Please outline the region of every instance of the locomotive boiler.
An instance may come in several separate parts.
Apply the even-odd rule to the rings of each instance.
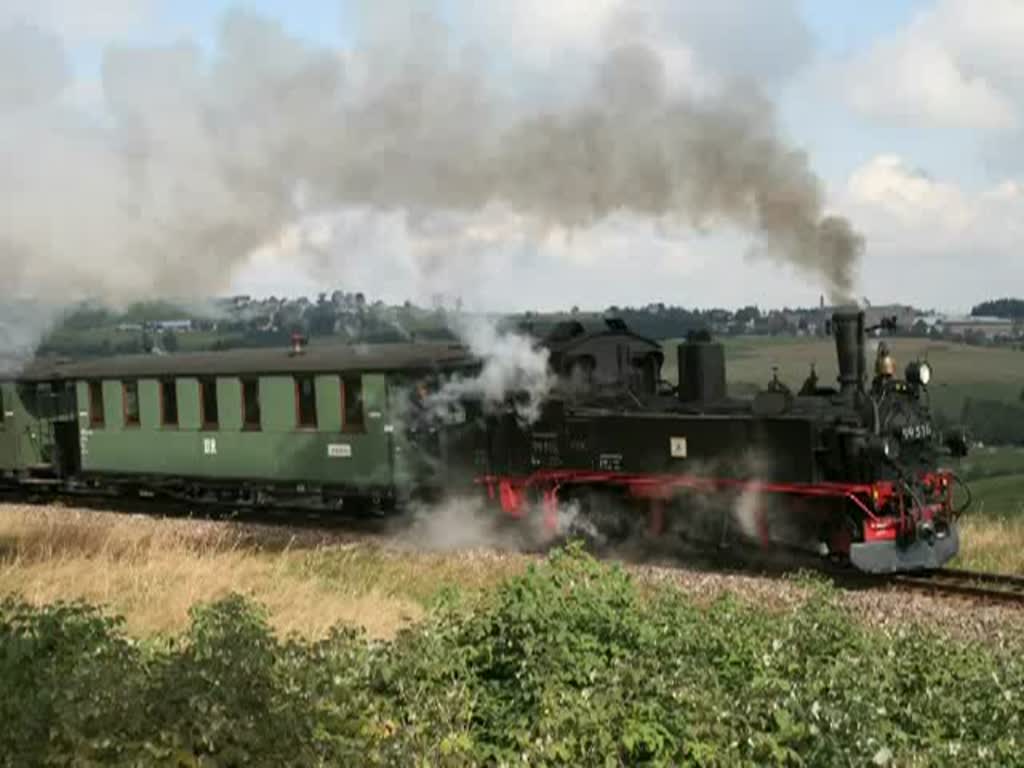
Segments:
[[[527,423],[512,410],[491,414],[482,422],[474,447],[478,478],[489,499],[507,515],[519,518],[539,509],[550,529],[558,525],[559,510],[570,504],[581,527],[606,539],[636,534],[693,538],[718,545],[735,541],[770,549],[795,548],[868,573],[937,569],[958,553],[958,508],[953,501],[957,475],[942,466],[942,457],[967,451],[963,441],[944,442],[934,423],[928,395],[932,372],[928,362],[912,361],[900,378],[884,340],[879,346],[873,374],[869,382],[866,333],[864,312],[836,311],[830,323],[840,373],[835,386],[822,386],[813,370],[799,390],[793,391],[775,376],[751,398],[731,397],[727,391],[724,347],[706,334],[692,335],[677,348],[678,384],[670,387],[660,376],[665,357],[659,344],[631,332],[621,321],[611,320],[592,326],[571,320],[540,336],[559,381],[535,422]]]

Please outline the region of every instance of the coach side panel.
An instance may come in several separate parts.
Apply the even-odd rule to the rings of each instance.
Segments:
[[[135,383],[118,380],[77,383],[79,402],[87,405],[79,411],[83,471],[94,474],[143,475],[214,480],[243,480],[272,483],[308,483],[347,487],[384,486],[392,484],[385,376],[376,374],[345,376],[327,374],[312,377],[312,386],[292,376],[223,377],[207,380],[187,377],[166,381],[142,379]],[[304,385],[308,394],[300,406],[300,390]],[[165,388],[174,385],[174,395],[169,396]],[[138,407],[134,405],[136,386]]]

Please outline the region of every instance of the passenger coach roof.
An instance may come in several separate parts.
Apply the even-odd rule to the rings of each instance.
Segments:
[[[470,368],[477,362],[463,346],[439,343],[396,343],[372,345],[310,345],[299,355],[286,348],[262,348],[179,354],[157,354],[124,356],[57,364],[38,363],[28,367],[22,377],[39,380],[53,378],[74,379],[214,375],[316,373],[351,371],[382,372],[386,371]]]

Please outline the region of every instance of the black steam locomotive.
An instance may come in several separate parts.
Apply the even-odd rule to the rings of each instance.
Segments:
[[[557,528],[559,512],[570,505],[577,525],[606,539],[633,535],[641,524],[643,536],[668,536],[808,551],[865,572],[878,573],[938,568],[958,554],[958,509],[954,502],[955,474],[939,466],[943,455],[967,453],[963,439],[943,440],[935,428],[927,395],[932,372],[927,362],[912,362],[900,379],[884,340],[879,347],[873,380],[867,376],[866,332],[864,312],[841,311],[830,322],[839,362],[838,387],[821,386],[814,371],[795,393],[776,378],[751,398],[739,399],[727,394],[724,348],[705,334],[692,335],[678,347],[678,384],[670,387],[660,376],[664,358],[660,344],[631,332],[620,320],[606,320],[594,326],[571,320],[545,332],[534,328],[560,381],[532,424],[510,408],[480,419],[467,442],[465,427],[461,438],[489,499],[511,517],[540,514],[551,529]]]

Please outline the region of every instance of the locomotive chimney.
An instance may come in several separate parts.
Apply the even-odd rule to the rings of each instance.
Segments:
[[[843,395],[852,399],[855,393],[862,390],[866,370],[865,347],[865,327],[864,312],[855,310],[836,311],[832,318],[833,331],[836,341],[836,346],[839,369],[839,380],[840,390]]]
[[[712,341],[709,333],[705,332],[689,333],[686,343],[678,345],[678,387],[679,399],[684,402],[705,403],[718,401],[725,398],[727,393],[724,350],[722,344]]]

